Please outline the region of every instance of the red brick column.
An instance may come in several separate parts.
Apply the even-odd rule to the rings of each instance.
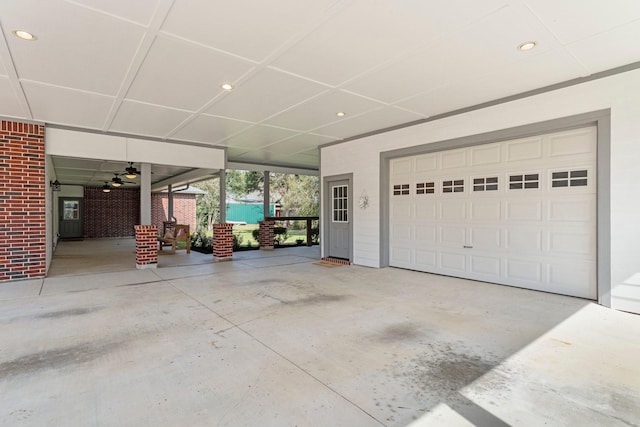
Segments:
[[[259,222],[259,234],[260,250],[274,250],[274,220],[267,220]]]
[[[8,280],[42,278],[46,274],[46,222],[45,191],[46,187],[45,176],[44,125],[22,123],[2,120],[0,124],[0,282]]]
[[[139,269],[156,268],[158,259],[158,229],[156,225],[135,225],[136,255],[136,267]]]
[[[231,260],[233,255],[233,224],[213,224],[213,251],[214,261],[224,261]]]

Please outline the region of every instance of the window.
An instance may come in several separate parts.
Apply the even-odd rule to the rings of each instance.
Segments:
[[[486,178],[474,178],[473,183],[473,191],[493,191],[498,190],[498,177],[488,177]]]
[[[464,191],[464,180],[450,180],[446,181],[443,181],[443,193],[462,192]]]
[[[588,182],[587,178],[588,170],[573,170],[575,171],[570,171],[552,172],[552,187],[556,188],[560,187],[564,187],[587,186]]]
[[[520,189],[535,189],[539,188],[539,174],[535,173],[536,174],[509,175],[509,190]]]
[[[332,216],[333,222],[337,222],[344,223],[348,222],[348,189],[347,185],[341,185],[332,187],[332,193],[333,203]]]
[[[63,201],[63,220],[79,220],[79,201]]]
[[[410,185],[408,184],[401,184],[397,185],[393,185],[393,194],[394,196],[405,195],[409,195],[410,193]]]
[[[435,192],[435,183],[433,182],[425,182],[421,183],[417,183],[416,186],[416,194],[434,194]]]

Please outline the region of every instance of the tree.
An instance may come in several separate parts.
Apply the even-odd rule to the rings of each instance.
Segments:
[[[220,212],[219,208],[220,204],[219,178],[215,178],[193,184],[193,186],[206,192],[207,193],[196,197],[196,219],[198,227],[206,231],[212,231],[214,223],[219,222],[220,216]]]

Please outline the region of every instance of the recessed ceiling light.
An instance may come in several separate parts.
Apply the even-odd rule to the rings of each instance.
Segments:
[[[29,32],[22,30],[13,30],[12,33],[17,37],[24,40],[31,41],[37,40],[37,37],[33,34]]]
[[[537,43],[534,41],[529,41],[519,45],[518,48],[521,51],[527,51],[532,49],[536,47]]]
[[[223,83],[221,86],[222,89],[226,91],[231,91],[235,88],[234,87],[231,83]]]
[[[336,116],[341,117],[343,117],[347,114],[344,112],[338,112],[337,111]]]

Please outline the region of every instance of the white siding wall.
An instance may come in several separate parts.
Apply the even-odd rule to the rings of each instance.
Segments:
[[[323,148],[321,169],[322,177],[353,172],[354,186],[354,264],[376,267],[380,265],[380,233],[379,160],[381,152],[468,136],[610,108],[611,116],[611,267],[612,307],[640,313],[640,259],[638,247],[640,240],[640,180],[637,173],[640,154],[640,69],[630,72],[470,112],[415,126]],[[370,198],[370,207],[365,211],[357,207],[357,200],[364,189]]]

